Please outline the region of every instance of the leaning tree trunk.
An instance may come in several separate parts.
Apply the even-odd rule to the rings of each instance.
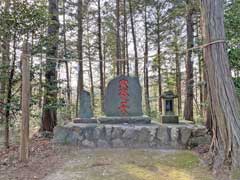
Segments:
[[[191,50],[187,52],[186,59],[186,73],[185,96],[184,115],[184,119],[188,120],[193,121],[193,81],[194,83],[193,76],[193,65],[192,56],[192,52]],[[187,2],[188,6],[187,23],[187,47],[188,49],[193,47],[194,30],[193,27],[193,9],[190,7],[191,5],[188,0]]]
[[[239,108],[240,108],[236,92],[231,75],[226,49],[225,43],[217,40],[225,40],[224,23],[224,17],[223,0],[201,0],[201,11],[203,19],[203,33],[204,43],[209,43],[204,49],[204,58],[206,66],[207,75],[208,91],[210,99],[210,106],[212,115],[213,125],[213,140],[214,160],[216,167],[220,166],[229,161],[234,167],[240,167],[240,119]]]
[[[131,23],[132,33],[133,41],[134,49],[135,65],[135,76],[137,77],[139,76],[138,69],[138,59],[137,44],[135,30],[134,24],[133,13],[132,2],[131,0],[127,0],[129,1],[129,10]]]
[[[49,0],[49,5],[48,9],[50,16],[51,20],[48,26],[48,33],[49,41],[48,41],[46,65],[45,80],[46,81],[44,97],[43,105],[42,124],[41,130],[44,131],[53,131],[53,128],[56,126],[57,122],[57,107],[56,109],[57,101],[57,74],[56,67],[57,61],[53,58],[57,58],[58,44],[59,25],[58,14],[58,0]]]

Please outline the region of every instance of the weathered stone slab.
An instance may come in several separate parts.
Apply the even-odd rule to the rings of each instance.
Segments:
[[[79,118],[89,118],[93,117],[93,113],[91,105],[91,97],[89,92],[84,90],[83,89],[80,93],[80,103],[78,115]]]
[[[141,116],[143,115],[142,108],[142,92],[138,77],[130,77],[121,75],[110,81],[107,87],[105,92],[104,105],[104,112],[106,116],[112,116],[110,117],[117,116]]]
[[[102,124],[125,124],[123,123],[132,124],[147,124],[151,123],[151,118],[147,116],[129,116],[123,117],[125,116],[120,117],[115,116],[111,117],[100,117],[98,118],[98,122]]]

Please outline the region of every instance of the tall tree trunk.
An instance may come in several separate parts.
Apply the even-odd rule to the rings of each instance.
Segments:
[[[160,11],[159,13],[160,9],[158,6],[157,11],[157,57],[158,73],[158,110],[161,114],[162,112],[162,101],[161,97],[162,93],[162,88],[161,71],[161,53],[160,36]]]
[[[181,90],[181,70],[180,72],[181,66],[179,54],[179,46],[177,40],[177,34],[175,31],[175,46],[174,51],[175,49],[175,54],[176,70],[176,89],[178,97],[178,113],[179,117],[182,113],[180,112],[182,112],[181,108],[182,102],[181,93],[182,95]]]
[[[86,26],[87,30],[86,28],[87,34],[87,53],[89,64],[89,70],[90,86],[91,100],[91,104],[93,109],[95,108],[95,104],[94,89],[93,75],[92,66],[91,48],[90,40],[89,27],[89,21],[88,17],[86,18],[87,22],[87,28]]]
[[[70,120],[71,118],[71,93],[70,82],[69,69],[69,65],[67,60],[65,60],[66,75],[67,83],[67,107]],[[64,59],[68,58],[67,57],[67,49],[66,32],[66,8],[65,6],[66,0],[63,0],[63,39],[64,43],[63,41],[64,49]]]
[[[3,37],[1,45],[2,57],[2,59],[0,67],[0,113],[1,111],[0,118],[0,123],[4,123],[5,121],[5,111],[6,97],[6,93],[7,77],[8,79],[7,74],[9,66],[10,58],[9,60],[10,48],[10,42],[11,38],[9,33],[7,32],[8,33],[4,33],[2,37]],[[10,5],[11,0],[5,0],[5,4],[4,11],[6,13],[8,13]]]
[[[186,59],[186,79],[185,96],[184,115],[184,119],[188,120],[193,121],[193,95],[194,97],[193,90],[193,86],[194,82],[193,77],[193,65],[192,56],[192,52],[191,50],[187,52]],[[193,27],[193,8],[191,7],[192,5],[189,0],[187,0],[188,11],[186,19],[187,25],[187,47],[188,49],[193,47],[194,30]]]
[[[139,76],[138,69],[138,57],[137,46],[136,37],[134,25],[133,13],[132,2],[131,0],[127,0],[129,1],[129,10],[131,23],[132,33],[133,41],[134,49],[135,65],[135,76],[137,77]]]
[[[78,23],[78,42],[77,46],[78,50],[79,67],[78,76],[77,93],[76,108],[76,116],[78,116],[78,111],[80,103],[79,104],[80,93],[84,88],[84,84],[83,79],[84,81],[83,75],[84,77],[83,70],[83,48],[82,44],[83,32],[82,22],[83,16],[83,7],[82,9],[83,4],[82,0],[78,0],[78,19],[77,17]]]
[[[21,97],[22,103],[21,101],[22,109],[22,118],[21,127],[20,150],[20,161],[27,161],[29,157],[29,146],[28,148],[29,140],[29,122],[30,114],[29,110],[30,98],[31,91],[30,93],[30,78],[29,59],[29,58],[25,55],[30,53],[29,51],[27,42],[24,42],[22,52],[21,62],[22,66],[22,99]]]
[[[9,135],[10,117],[10,111],[12,99],[13,81],[14,76],[15,72],[16,58],[16,32],[14,32],[13,39],[13,51],[14,51],[12,63],[9,73],[9,75],[7,87],[7,97],[6,104],[8,105],[6,109],[5,118],[5,147],[8,148],[9,148]]]
[[[123,8],[124,13],[123,11],[124,17],[124,31],[123,29],[124,33],[124,61],[125,59],[124,64],[124,69],[125,73],[123,74],[127,74],[129,77],[129,65],[128,50],[128,31],[127,20],[126,5],[126,0],[123,0],[123,6],[124,10]]]
[[[240,116],[239,111],[240,107],[236,92],[231,75],[228,57],[227,55],[225,43],[212,43],[213,41],[220,40],[225,40],[224,23],[224,17],[223,0],[201,0],[201,11],[203,19],[203,33],[204,43],[211,43],[213,44],[209,45],[204,48],[204,60],[206,65],[208,90],[209,95],[210,99],[210,105],[213,123],[213,148],[215,155],[215,164],[217,168],[225,163],[229,162],[235,167],[240,167]]]
[[[122,70],[121,63],[119,60],[121,59],[121,46],[120,31],[120,0],[116,0],[116,59],[117,71],[117,75],[118,75],[122,74]]]
[[[47,45],[47,53],[45,79],[46,82],[45,89],[43,105],[42,124],[41,130],[44,131],[50,131],[52,132],[54,127],[57,125],[57,94],[57,73],[56,69],[57,63],[56,59],[53,59],[58,57],[58,46],[59,36],[58,38],[59,33],[58,4],[58,0],[48,0],[49,4],[48,11],[49,12],[51,21],[49,22],[48,29],[48,33],[49,41]]]
[[[101,100],[101,112],[105,111],[104,110],[104,104],[103,106],[104,98],[104,85],[103,68],[103,63],[102,46],[102,38],[101,23],[102,25],[101,18],[101,7],[100,0],[98,0],[98,42],[99,58],[99,62],[100,60],[99,64],[100,72],[99,70],[100,74],[100,90],[101,98],[100,96]]]
[[[42,101],[43,97],[42,99],[43,93],[43,77],[42,79],[43,75],[43,48],[41,47],[40,61],[39,80],[39,91],[38,89],[39,93],[39,100],[38,104],[39,110],[42,106]]]
[[[144,62],[144,85],[145,101],[146,111],[147,115],[150,115],[151,109],[150,109],[149,92],[149,87],[148,66],[148,30],[147,13],[147,8],[145,3],[145,10],[144,14],[145,12],[144,18],[145,24],[144,22],[145,26],[145,45]]]

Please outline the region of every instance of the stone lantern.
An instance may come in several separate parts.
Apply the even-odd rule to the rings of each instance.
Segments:
[[[174,107],[174,99],[178,97],[171,91],[167,91],[162,94],[164,95],[161,95],[162,100],[163,110],[161,117],[162,124],[163,123],[179,123],[179,120],[178,115],[175,114]]]

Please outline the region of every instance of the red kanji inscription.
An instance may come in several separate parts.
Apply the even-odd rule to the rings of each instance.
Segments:
[[[127,115],[128,113],[127,108],[128,110],[128,95],[129,97],[128,90],[128,80],[123,80],[125,79],[119,81],[119,95],[121,100],[120,105],[118,108],[119,108],[122,114]]]

